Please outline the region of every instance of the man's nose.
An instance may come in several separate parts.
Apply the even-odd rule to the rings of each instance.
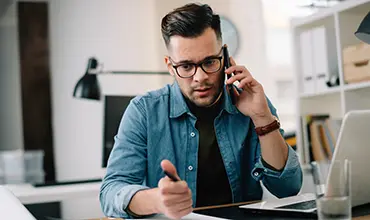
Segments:
[[[194,76],[193,75],[193,80],[197,82],[202,82],[206,79],[208,78],[208,74],[204,72],[202,68],[200,67],[198,67]]]

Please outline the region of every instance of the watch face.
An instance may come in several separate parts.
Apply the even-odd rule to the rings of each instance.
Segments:
[[[235,25],[233,24],[231,20],[223,16],[220,16],[221,28],[222,36],[223,40],[223,44],[227,44],[230,56],[234,56],[237,54],[239,41],[239,37],[238,32]]]

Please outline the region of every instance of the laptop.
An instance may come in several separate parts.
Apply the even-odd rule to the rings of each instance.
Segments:
[[[0,186],[0,208],[1,218],[4,219],[25,220],[35,220],[37,219],[33,216],[31,214],[25,207],[16,197],[15,195],[6,188],[4,186]]]
[[[340,130],[337,143],[333,155],[332,160],[336,160],[343,161],[347,159],[351,161],[351,201],[352,207],[370,203],[370,192],[369,188],[370,184],[370,177],[368,174],[368,170],[370,166],[370,137],[369,133],[370,129],[370,110],[358,110],[348,112],[344,117]],[[276,200],[265,201],[253,204],[241,206],[239,207],[242,208],[256,210],[299,212],[314,213],[316,210],[315,194],[303,194]],[[327,183],[335,179],[334,173],[331,171],[331,167],[329,167],[329,173],[326,182]]]

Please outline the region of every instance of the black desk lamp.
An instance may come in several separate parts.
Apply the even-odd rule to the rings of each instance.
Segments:
[[[355,36],[362,41],[366,43],[370,44],[370,12],[368,12],[368,13],[363,20],[358,28],[359,29],[355,32]]]
[[[96,74],[91,73],[92,71],[97,69],[98,64],[96,59],[94,58],[90,58],[88,62],[88,64],[85,73],[82,78],[80,78],[75,87],[74,90],[73,96],[77,98],[83,98],[96,100],[100,100],[100,89]]]
[[[128,71],[106,71],[98,70],[98,62],[96,58],[93,57],[89,58],[88,63],[85,74],[83,76],[77,83],[74,89],[73,96],[73,97],[78,98],[97,100],[100,100],[101,93],[99,83],[97,78],[97,74],[104,74],[108,73],[117,74],[170,74],[167,72],[158,72]]]

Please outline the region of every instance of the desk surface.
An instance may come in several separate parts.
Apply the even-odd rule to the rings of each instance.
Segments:
[[[93,183],[88,183],[72,184],[52,186],[38,187],[34,187],[33,185],[29,184],[5,185],[5,187],[12,191],[15,196],[24,204],[30,204],[50,202],[56,202],[64,200],[71,199],[87,198],[91,197],[95,198],[99,194],[101,182],[91,182]]]
[[[289,219],[295,220],[296,219],[317,219],[317,216],[314,214],[306,214],[302,215],[302,213],[293,214],[291,213],[278,212],[274,211],[266,213],[256,213],[246,209],[239,208],[240,204],[237,204],[226,207],[218,206],[213,207],[209,207],[206,209],[196,210],[193,212],[200,214],[208,215],[218,217],[238,220],[239,219],[246,219],[246,218],[250,219],[263,220],[272,219],[276,220]],[[358,220],[370,220],[370,204],[369,204],[354,208],[352,213],[353,219]]]
[[[289,214],[289,215],[279,212],[279,215],[277,212],[265,214],[255,213],[245,209],[239,208],[240,204],[241,205],[247,204],[251,202],[244,203],[239,203],[226,205],[195,208],[194,211],[196,213],[201,214],[223,218],[239,220],[240,219],[244,219],[249,218],[247,219],[264,220],[272,220],[270,219],[276,220],[289,219],[293,220],[306,219],[317,219],[316,215],[310,214],[302,216],[302,214],[297,215],[293,215]],[[354,208],[352,214],[354,220],[370,220],[370,204],[369,204]],[[112,220],[112,218],[101,218],[99,219],[91,219],[94,220]],[[118,218],[114,220],[119,220]]]

